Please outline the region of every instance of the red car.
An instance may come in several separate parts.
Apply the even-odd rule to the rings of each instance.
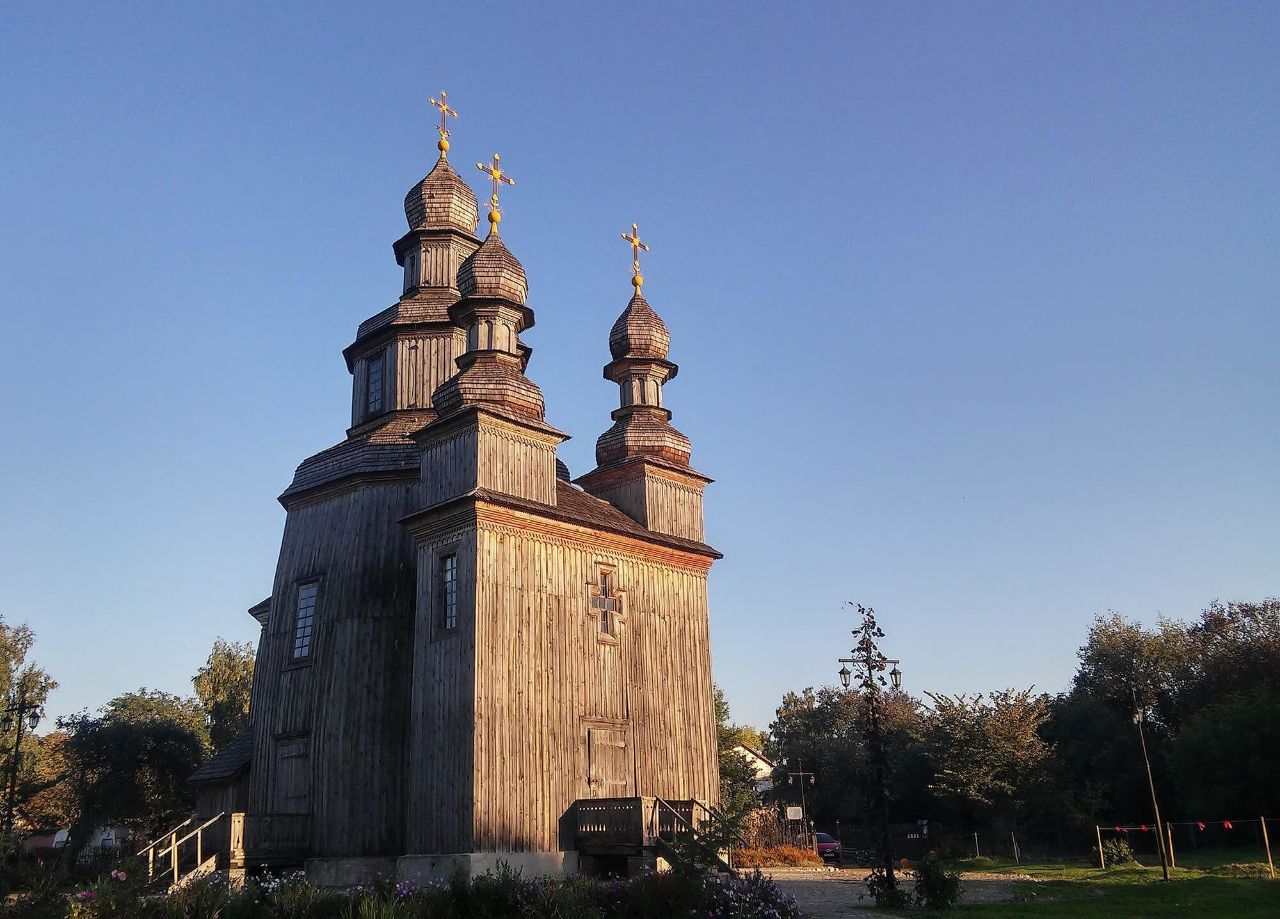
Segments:
[[[841,858],[842,848],[841,843],[828,834],[820,832],[816,834],[816,847],[818,855],[825,861],[832,861],[839,863]]]

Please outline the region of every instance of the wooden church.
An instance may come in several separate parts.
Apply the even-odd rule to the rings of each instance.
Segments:
[[[478,198],[448,162],[447,105],[441,93],[440,159],[403,201],[409,230],[392,247],[404,277],[400,299],[363,322],[343,354],[353,381],[351,426],[341,442],[303,461],[280,500],[288,513],[271,597],[249,611],[262,623],[248,731],[194,776],[203,814],[240,811],[245,861],[302,861],[321,882],[345,883],[375,872],[416,879],[446,874],[459,859],[477,871],[503,860],[530,873],[564,873],[642,856],[659,823],[681,824],[718,798],[718,774],[709,645],[707,574],[718,553],[704,543],[702,494],[709,479],[689,466],[690,441],[672,426],[661,393],[678,368],[668,360],[669,330],[643,296],[637,230],[623,235],[633,247],[633,295],[609,332],[605,377],[618,385],[620,402],[596,447],[597,467],[573,481],[555,453],[567,436],[546,421],[541,390],[527,375],[532,351],[521,338],[534,324],[524,269],[499,235],[499,188],[512,183],[497,159],[481,167],[492,183],[486,239],[477,238]]]

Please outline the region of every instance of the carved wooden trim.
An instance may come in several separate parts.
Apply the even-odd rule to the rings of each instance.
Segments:
[[[710,557],[647,542],[602,530],[596,530],[565,522],[523,513],[508,508],[476,501],[476,524],[488,530],[526,536],[535,533],[551,542],[593,553],[604,551],[626,556],[635,561],[659,563],[685,569],[705,578],[713,561]]]

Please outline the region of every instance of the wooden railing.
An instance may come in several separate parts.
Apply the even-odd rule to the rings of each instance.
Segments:
[[[611,798],[581,799],[576,802],[576,829],[578,841],[594,845],[613,846],[633,846],[642,845],[646,834],[645,820],[646,812],[642,798]]]
[[[219,853],[227,837],[226,819],[228,815],[223,812],[179,836],[179,832],[193,822],[194,818],[186,821],[153,842],[137,854],[147,856],[149,881],[169,874],[169,884],[177,884],[183,876],[201,868],[207,859]],[[184,873],[183,866],[184,844],[187,856],[194,854],[194,861]]]

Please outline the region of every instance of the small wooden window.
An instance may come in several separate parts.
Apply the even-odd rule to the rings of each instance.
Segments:
[[[457,627],[457,553],[438,556],[437,590],[438,623],[441,630],[448,631]]]
[[[298,585],[294,638],[291,658],[295,661],[308,658],[311,650],[318,591],[318,582],[313,581]]]
[[[405,288],[406,290],[419,286],[420,279],[419,272],[419,264],[418,253],[415,251],[407,254],[405,260]]]
[[[612,569],[601,567],[598,572],[597,582],[592,592],[591,605],[599,633],[602,638],[616,636],[617,617],[621,610],[621,601],[615,590],[614,583],[614,574]]]
[[[366,388],[367,394],[367,414],[371,416],[379,413],[383,410],[384,394],[384,358],[382,354],[378,354],[368,359]]]

